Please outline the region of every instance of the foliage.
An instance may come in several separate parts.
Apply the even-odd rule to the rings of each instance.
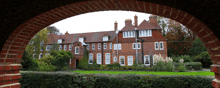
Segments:
[[[173,62],[173,59],[169,57],[167,57],[164,59],[161,55],[161,54],[157,55],[152,56],[154,57],[154,60],[156,64],[156,65],[153,66],[153,70],[156,71],[174,71],[174,66],[172,62]]]
[[[156,71],[165,71],[166,70],[166,66],[165,62],[161,61],[157,61],[156,63],[157,64],[153,66],[153,70]]]
[[[166,63],[166,71],[174,72],[172,71],[174,71],[174,67],[173,62],[169,61]]]
[[[185,62],[182,64],[186,66],[184,67],[189,70],[202,70],[202,66],[201,62]],[[173,63],[176,69],[180,66],[180,63],[179,62],[175,62]]]
[[[179,67],[176,69],[180,72],[185,72],[186,70],[186,68],[183,63],[180,63]]]
[[[136,58],[133,63],[133,67],[137,67]]]
[[[177,56],[177,60],[183,59],[185,63],[186,62],[192,62],[194,60],[192,59],[191,59],[189,55],[182,55],[178,57]]]
[[[179,88],[177,87],[186,88],[208,88],[212,87],[212,83],[210,82],[214,79],[212,78],[197,76],[164,76],[146,75],[126,74],[111,75],[109,74],[84,74],[74,73],[70,74],[64,73],[40,73],[29,72],[25,73],[21,73],[22,77],[19,81],[20,84],[21,82],[21,87],[24,88],[28,87],[33,88],[58,88],[56,87],[63,88],[76,88],[74,87],[81,88],[87,88],[85,87],[94,88],[143,88]]]
[[[53,65],[50,63],[43,62],[39,62],[39,71],[55,71],[57,67]]]
[[[57,34],[62,34],[58,31],[60,30],[58,29],[54,26],[49,26],[45,28],[50,32],[48,33],[53,33],[59,35]]]
[[[38,62],[30,56],[27,52],[28,51],[24,51],[23,53],[21,65],[22,65],[22,70],[38,70],[36,69],[40,66],[38,66]]]
[[[48,40],[47,36],[48,32],[48,30],[44,29],[42,30],[35,35],[30,41],[28,45],[27,45],[25,49],[28,53],[28,54],[33,55],[34,54],[37,56],[34,58],[38,58],[40,53],[41,53],[42,49],[43,51],[43,53],[41,54],[45,55],[45,48],[43,43],[47,42]]]
[[[196,56],[202,53],[202,52],[206,52],[207,50],[203,43],[202,42],[198,37],[196,37],[192,44],[192,46],[189,50],[189,55],[194,56]]]
[[[107,64],[106,66],[111,68],[116,67],[121,67],[119,63],[114,63],[112,64]]]
[[[195,57],[194,56],[194,61],[198,61],[201,62],[203,67],[205,67],[209,68],[210,66],[211,64],[212,66],[212,62],[210,57],[208,51],[204,52],[203,52],[198,55]]]
[[[79,65],[79,69],[88,69],[89,68],[88,64],[89,66],[88,61],[88,50],[86,50],[84,55],[83,56],[81,60],[80,58]]]

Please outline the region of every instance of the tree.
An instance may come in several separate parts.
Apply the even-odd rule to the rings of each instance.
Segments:
[[[50,32],[48,33],[60,34],[59,29],[58,29],[54,26],[50,26],[45,28]]]
[[[167,26],[167,22],[168,18],[158,16],[157,19],[158,23],[162,29],[162,35],[165,36],[166,34],[167,29],[166,31],[167,28],[168,30]]]
[[[48,41],[48,36],[47,38],[48,32],[48,30],[44,29],[39,32],[31,39],[29,43],[25,49],[29,55],[31,55],[35,54],[36,57],[33,58],[38,58],[40,53],[41,53],[42,50],[44,52],[41,54],[45,55],[45,50],[44,43]]]
[[[31,57],[27,52],[28,51],[24,51],[22,58],[22,63],[21,61],[22,66],[22,70],[37,70],[39,66],[38,67],[38,62]]]
[[[189,55],[194,56],[196,56],[203,52],[206,52],[207,50],[203,43],[202,42],[197,36],[196,39],[193,41],[192,46],[189,51]]]

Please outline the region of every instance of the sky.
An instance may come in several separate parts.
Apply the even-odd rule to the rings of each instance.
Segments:
[[[101,11],[97,12],[93,12],[82,14],[67,18],[55,23],[50,25],[50,26],[54,26],[59,29],[62,34],[66,34],[65,33],[67,30],[70,34],[79,33],[93,32],[108,31],[113,31],[114,29],[114,24],[116,20],[118,24],[118,30],[120,30],[124,27],[126,18],[127,19],[131,19],[132,20],[132,24],[134,24],[134,16],[137,15],[138,17],[138,24],[140,24],[144,19],[148,21],[149,19],[150,14],[143,13],[130,11]]]

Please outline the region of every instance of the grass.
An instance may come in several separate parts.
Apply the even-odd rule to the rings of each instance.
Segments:
[[[73,72],[84,73],[88,74],[91,73],[95,74],[99,73],[108,74],[147,74],[162,75],[190,75],[194,76],[198,75],[203,76],[214,76],[214,72],[206,71],[191,72],[157,72],[149,71],[151,72],[147,71],[89,71],[78,70],[74,71],[70,71]]]

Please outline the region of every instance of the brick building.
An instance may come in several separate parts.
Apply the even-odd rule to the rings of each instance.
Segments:
[[[164,57],[167,57],[167,47],[166,38],[162,36],[160,27],[157,23],[157,16],[151,15],[149,18],[149,22],[145,20],[144,20],[138,25],[137,16],[134,16],[134,25],[132,25],[132,20],[128,19],[125,20],[125,25],[119,32],[117,29],[117,22],[114,23],[115,29],[114,27],[114,31],[101,32],[83,33],[74,34],[70,34],[67,32],[63,35],[56,35],[52,33],[48,35],[49,41],[45,43],[46,45],[46,50],[49,51],[51,46],[56,41],[59,45],[59,50],[62,50],[71,51],[74,56],[73,58],[70,58],[69,63],[68,63],[71,68],[76,68],[79,63],[79,61],[82,57],[85,49],[89,50],[89,64],[92,64],[94,60],[99,64],[105,65],[107,64],[118,63],[122,66],[128,66],[132,65],[135,60],[135,58],[138,63],[143,63],[148,66],[150,65],[150,60],[154,60],[153,59],[152,55],[159,54],[160,54]],[[39,57],[41,58],[42,54],[41,53]]]

